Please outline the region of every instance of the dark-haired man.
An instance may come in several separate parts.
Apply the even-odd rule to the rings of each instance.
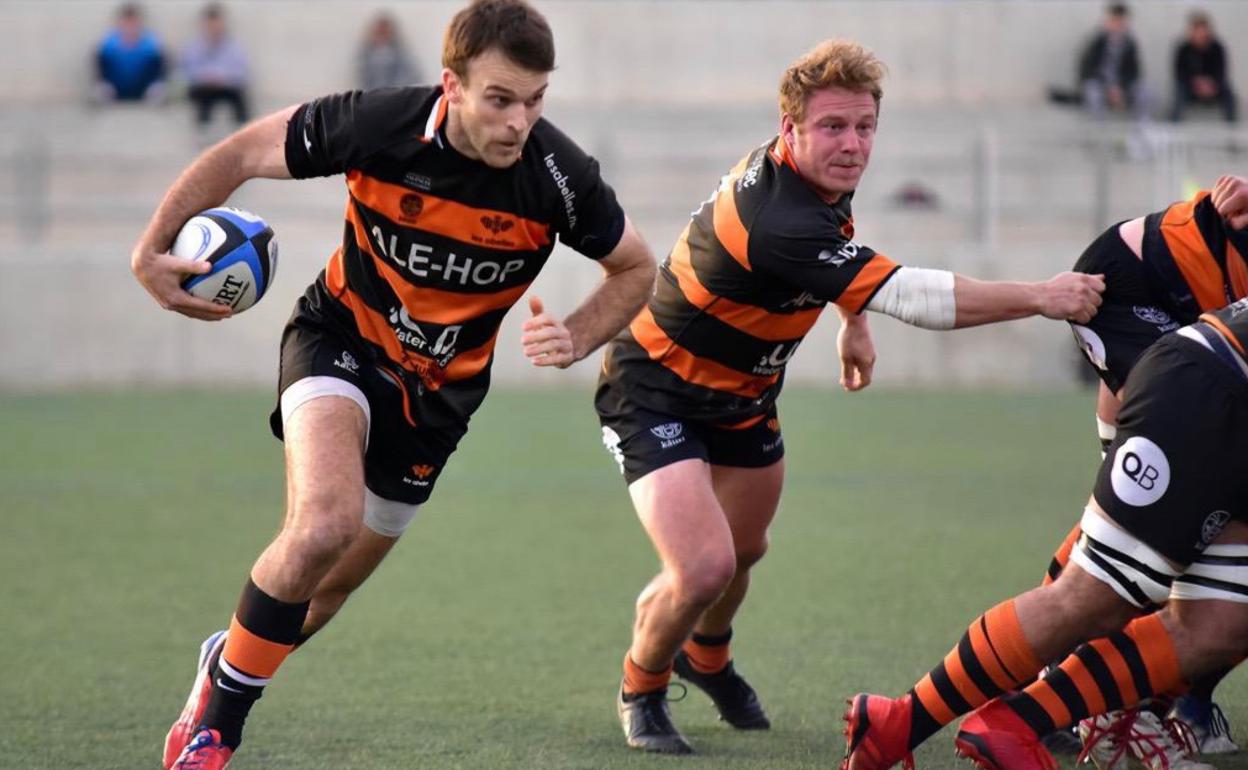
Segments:
[[[602,265],[607,278],[564,322],[546,313],[534,296],[522,338],[525,353],[535,365],[567,367],[606,341],[633,316],[653,287],[654,259],[598,173],[597,163],[540,116],[555,52],[547,21],[523,0],[478,0],[456,14],[446,34],[440,87],[397,88],[324,97],[262,118],[201,155],[171,187],[131,256],[134,274],[162,306],[205,321],[225,318],[230,311],[183,292],[179,282],[206,267],[165,253],[182,223],[199,210],[222,203],[247,178],[308,178],[345,173],[349,196],[343,242],[298,304],[283,335],[279,407],[270,419],[275,434],[285,439],[288,501],[282,530],[254,564],[228,631],[212,635],[201,647],[197,677],[183,714],[170,731],[165,748],[165,768],[222,770],[238,747],[246,714],[286,656],[330,619],[352,591],[367,578],[414,518],[485,395],[498,328],[505,313],[524,293],[553,249],[555,237]]]

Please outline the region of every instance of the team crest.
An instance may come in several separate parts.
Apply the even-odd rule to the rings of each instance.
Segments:
[[[402,196],[399,202],[401,217],[404,221],[413,221],[419,216],[423,209],[423,199],[418,195],[409,193]]]
[[[683,424],[679,422],[672,422],[659,425],[650,428],[650,432],[656,437],[663,440],[671,440],[680,437],[683,431]]]
[[[425,479],[432,475],[436,469],[436,466],[425,464],[416,464],[411,467],[413,475],[420,479]]]
[[[1201,530],[1201,540],[1204,545],[1209,545],[1221,532],[1230,519],[1230,513],[1223,510],[1218,510],[1209,514],[1203,522]]]
[[[1140,320],[1160,326],[1163,326],[1172,323],[1171,317],[1163,311],[1153,306],[1133,306],[1133,312]]]

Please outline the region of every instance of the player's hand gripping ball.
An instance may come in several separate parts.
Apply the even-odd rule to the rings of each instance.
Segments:
[[[179,231],[171,251],[173,255],[189,259],[207,261],[213,266],[210,272],[189,277],[182,285],[185,290],[195,296],[230,308],[236,313],[244,311],[259,301],[271,284],[277,266],[278,246],[272,229],[259,216],[237,208],[219,207],[206,210],[191,218]]]

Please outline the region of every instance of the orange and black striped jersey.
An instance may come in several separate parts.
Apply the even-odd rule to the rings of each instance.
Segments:
[[[1202,312],[1223,307],[1248,295],[1248,268],[1243,255],[1248,254],[1248,231],[1235,231],[1226,224],[1213,205],[1209,191],[1200,191],[1187,201],[1177,203],[1146,217],[1141,256],[1153,291],[1167,303],[1180,323],[1192,323]]]
[[[654,295],[633,322],[607,346],[599,392],[600,409],[612,409],[601,401],[617,395],[653,411],[733,425],[763,418],[780,392],[785,365],[829,301],[857,314],[899,266],[886,257],[854,242],[849,194],[834,204],[825,203],[800,176],[784,142],[777,138],[751,152],[722,180],[713,195],[697,210],[662,266]]]
[[[505,313],[521,297],[549,257],[556,238],[580,253],[596,260],[612,252],[623,234],[624,215],[611,188],[600,178],[598,164],[545,119],[533,126],[518,163],[498,170],[457,153],[445,136],[447,105],[440,88],[408,87],[327,96],[301,105],[288,123],[285,150],[287,166],[295,179],[345,173],[348,194],[343,241],[305,297],[305,305],[366,344],[380,364],[400,370],[415,381],[426,405],[438,400],[450,416],[466,419],[485,397],[498,329]]]

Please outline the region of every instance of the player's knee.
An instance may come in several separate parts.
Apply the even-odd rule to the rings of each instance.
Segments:
[[[676,572],[675,581],[677,600],[683,604],[699,607],[709,606],[721,596],[732,580],[737,570],[737,562],[735,556],[730,550],[726,552],[704,555]]]
[[[364,515],[364,495],[350,489],[324,488],[313,490],[298,490],[292,495],[289,503],[287,521],[295,526],[302,528],[346,532],[353,536]]]
[[[358,520],[350,524],[343,522],[329,522],[314,526],[300,526],[286,529],[280,536],[284,542],[288,561],[294,564],[316,565],[334,562],[345,553],[357,534],[359,525]]]
[[[764,536],[760,541],[746,546],[737,550],[736,559],[736,571],[742,571],[747,570],[759,562],[764,557],[768,550],[769,546],[768,539]]]

